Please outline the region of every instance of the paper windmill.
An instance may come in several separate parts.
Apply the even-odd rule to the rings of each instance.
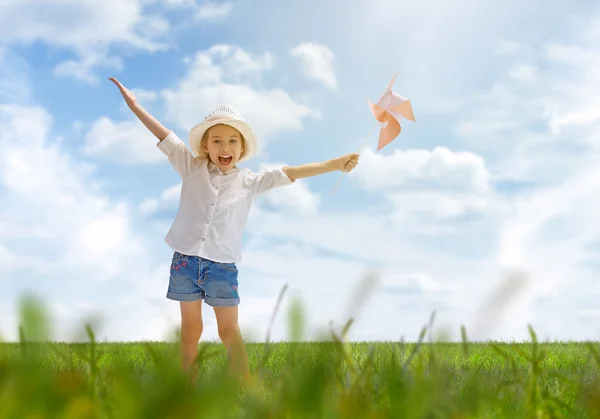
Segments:
[[[374,116],[380,123],[381,127],[378,146],[378,151],[384,147],[397,137],[401,131],[400,118],[402,117],[415,122],[410,100],[392,92],[392,86],[398,73],[396,73],[393,77],[388,87],[376,104],[368,100],[368,103]]]
[[[381,127],[377,152],[396,138],[400,134],[401,130],[400,121],[401,117],[415,122],[410,100],[392,92],[392,87],[397,75],[397,72],[390,82],[388,87],[375,105],[367,99],[372,113],[375,117]],[[343,173],[331,193],[332,195],[337,188],[345,173]],[[370,135],[370,131],[360,147],[359,152],[366,143]]]

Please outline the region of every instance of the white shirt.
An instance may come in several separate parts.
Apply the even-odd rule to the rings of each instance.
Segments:
[[[183,180],[179,208],[175,219],[165,239],[166,243],[175,251],[188,255],[197,256],[217,262],[226,263],[235,263],[241,261],[242,236],[252,201],[265,191],[293,183],[282,169],[286,166],[275,169],[268,169],[255,173],[248,169],[232,169],[225,173],[206,159],[193,156],[182,141],[171,131],[168,136],[156,145],[167,156],[171,164]]]

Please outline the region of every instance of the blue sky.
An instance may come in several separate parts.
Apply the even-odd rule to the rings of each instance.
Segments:
[[[260,153],[246,165],[254,171],[272,165],[309,163],[355,151],[374,124],[366,100],[377,100],[397,70],[395,91],[411,99],[417,123],[403,122],[403,133],[386,148],[376,153],[377,135],[371,135],[357,168],[329,195],[340,174],[327,174],[269,192],[256,201],[248,222],[240,271],[240,324],[246,338],[262,340],[279,291],[286,282],[290,287],[271,336],[277,340],[287,338],[285,310],[294,296],[304,301],[311,339],[331,321],[340,326],[351,312],[359,317],[349,336],[353,340],[414,339],[434,309],[439,333],[458,339],[461,323],[478,339],[525,339],[529,322],[543,339],[600,339],[599,265],[600,109],[595,93],[600,87],[600,7],[589,1],[504,1],[493,6],[472,0],[405,2],[387,0],[338,2],[282,2],[268,1],[204,2],[197,0],[9,0],[0,16],[0,337],[16,339],[18,296],[31,291],[45,300],[55,323],[54,339],[76,339],[83,318],[98,317],[99,338],[110,340],[166,339],[179,320],[178,304],[165,299],[171,252],[163,240],[178,208],[179,178],[156,146],[156,141],[128,110],[108,77],[113,76],[135,91],[144,106],[187,142],[187,130],[220,102],[235,105],[252,124],[260,139]],[[218,340],[212,309],[204,306],[205,339]],[[363,276],[376,268],[378,281],[359,292]]]

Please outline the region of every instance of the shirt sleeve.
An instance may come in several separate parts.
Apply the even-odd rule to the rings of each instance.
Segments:
[[[173,131],[170,131],[168,135],[161,141],[156,146],[167,156],[170,163],[180,176],[184,180],[188,175],[194,171],[199,164],[198,159],[193,156],[184,143]]]
[[[289,178],[283,170],[284,166],[277,168],[269,168],[256,173],[248,171],[242,180],[242,187],[246,193],[254,199],[261,195],[263,193],[271,189],[291,184],[295,182]]]

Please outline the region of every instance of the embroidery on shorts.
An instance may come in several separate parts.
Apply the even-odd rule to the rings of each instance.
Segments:
[[[237,297],[238,296],[237,289],[238,288],[237,285],[232,285],[233,292],[232,293],[234,297]]]
[[[175,270],[178,271],[179,271],[181,267],[186,267],[188,265],[187,261],[183,261],[179,263],[173,263],[171,267]]]

